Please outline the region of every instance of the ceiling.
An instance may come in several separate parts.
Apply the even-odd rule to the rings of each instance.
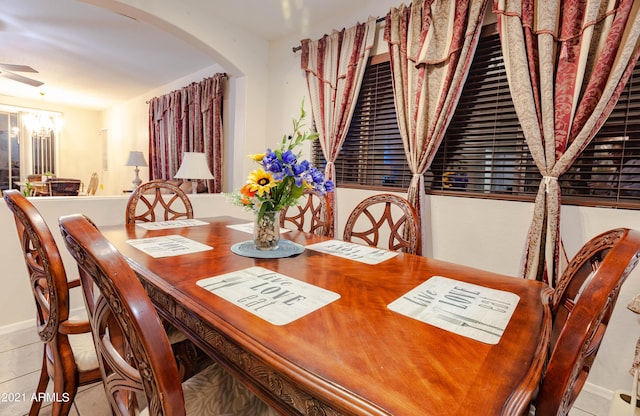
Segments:
[[[134,97],[162,85],[215,64],[212,58],[168,33],[161,31],[149,24],[78,0],[0,0],[0,45],[11,45],[0,50],[0,64],[29,65],[39,73],[14,72],[45,83],[37,88],[0,76],[0,100],[2,95],[60,103],[97,109],[107,108],[115,103]],[[218,14],[241,27],[268,40],[276,39],[289,33],[304,32],[304,26],[311,16],[321,21],[345,9],[344,0],[191,0],[206,2],[207,8],[215,8]],[[364,6],[369,0],[350,0],[349,7]]]

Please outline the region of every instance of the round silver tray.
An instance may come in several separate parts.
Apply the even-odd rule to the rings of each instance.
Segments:
[[[306,249],[301,245],[288,240],[284,240],[280,239],[278,246],[275,250],[260,250],[256,248],[253,240],[250,240],[238,243],[231,246],[231,251],[236,254],[246,257],[259,258],[283,258],[293,256],[301,253]]]

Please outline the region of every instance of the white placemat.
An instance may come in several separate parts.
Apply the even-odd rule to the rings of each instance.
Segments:
[[[126,242],[134,247],[155,258],[175,256],[205,251],[214,249],[212,247],[179,235],[172,235],[170,236],[164,236],[129,240]]]
[[[394,257],[399,254],[393,251],[347,242],[336,240],[328,240],[322,242],[305,246],[309,249],[349,259],[372,265],[377,264]]]
[[[261,267],[252,267],[218,276],[204,279],[197,281],[197,285],[247,311],[275,325],[285,325],[298,319],[340,298],[339,294],[327,290],[272,271]]]
[[[253,234],[254,223],[252,222],[250,223],[228,225],[227,226],[227,227],[233,229],[251,234]],[[287,232],[292,231],[283,227],[280,227],[280,232],[281,234]]]
[[[519,301],[519,296],[514,293],[492,289],[439,276],[434,276],[388,305],[389,309],[396,312],[460,335],[466,336],[488,344],[497,344],[506,328]]]
[[[136,223],[136,226],[143,228],[147,230],[157,230],[178,228],[194,226],[204,225],[209,223],[199,220],[195,219],[184,219],[182,220],[159,221],[155,222],[144,222]]]

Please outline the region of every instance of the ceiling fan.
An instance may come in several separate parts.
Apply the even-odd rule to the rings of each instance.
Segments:
[[[38,73],[38,71],[29,66],[24,65],[4,64],[0,64],[0,76],[19,82],[27,84],[36,87],[43,85],[44,83],[31,78],[26,77],[13,72],[21,72]]]

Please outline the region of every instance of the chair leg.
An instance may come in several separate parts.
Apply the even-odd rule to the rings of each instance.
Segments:
[[[77,374],[64,374],[58,378],[59,377],[54,377],[54,393],[51,416],[67,416],[71,410],[77,391],[78,383]]]
[[[195,372],[198,356],[196,348],[194,344],[187,340],[172,344],[172,347],[178,368],[179,374],[182,381],[186,380],[195,374]]]
[[[49,376],[47,368],[46,347],[45,343],[43,354],[43,360],[42,367],[39,381],[35,393],[35,400],[32,400],[32,404],[29,412],[29,416],[38,416],[39,412],[43,401],[37,399],[40,395],[40,393],[45,393],[49,380]]]

